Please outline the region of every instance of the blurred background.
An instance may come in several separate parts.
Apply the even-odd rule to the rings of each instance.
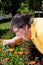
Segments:
[[[10,16],[10,17],[15,15],[17,13],[25,13],[32,14],[33,16],[35,10],[36,11],[43,11],[43,0],[0,0],[0,16],[5,16],[6,17]]]
[[[0,0],[0,40],[3,40],[3,39],[10,39],[13,38],[16,34],[10,31],[9,26],[10,26],[10,22],[13,16],[18,13],[22,14],[22,13],[25,13],[25,14],[30,14],[30,15],[33,15],[33,17],[43,17],[43,0]],[[14,52],[18,52],[18,51],[20,52],[23,51],[23,45],[20,45],[20,46],[14,46],[14,49],[10,49],[10,47],[7,46],[7,47],[3,47],[2,42],[0,42],[0,65],[24,65],[24,62],[23,62],[23,56],[21,55],[20,54],[18,55],[18,54],[14,54]],[[30,57],[28,58],[28,64],[30,61],[33,61],[31,62],[32,65],[33,65],[32,62],[34,63],[34,65],[35,65],[35,61],[37,64],[36,65],[43,65],[43,55],[36,48],[31,40],[28,41],[29,46],[28,47],[29,48],[29,52],[31,53],[28,56]],[[3,62],[3,59],[5,60],[5,62]],[[6,52],[9,51],[9,49],[10,49],[10,52]],[[7,61],[6,61],[6,58],[7,58]],[[9,60],[10,59],[10,60]],[[9,61],[8,60],[9,60]],[[42,63],[42,64],[41,64]],[[29,64],[28,65],[29,65]]]

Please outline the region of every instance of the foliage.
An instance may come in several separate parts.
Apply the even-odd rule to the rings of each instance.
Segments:
[[[43,0],[32,0],[34,1],[30,0],[1,0],[0,5],[0,9],[1,9],[7,14],[12,13],[10,14],[15,15],[17,13],[29,13],[27,14],[31,13],[33,14],[34,13],[34,10],[40,10],[41,5],[42,7],[42,2]],[[33,13],[32,13],[32,12],[33,12]]]
[[[8,22],[0,24],[0,38],[8,39],[11,38],[16,35],[15,33],[11,32],[9,28],[10,26],[9,27],[10,22]]]
[[[19,13],[23,13],[32,14],[33,15],[34,14],[34,10],[32,10],[28,9],[28,5],[25,3],[21,3],[21,7],[19,8],[17,12]]]
[[[11,12],[11,11],[12,5],[11,7],[12,3],[12,0],[7,1],[9,0],[4,1],[6,0],[1,0],[2,4],[2,8],[4,9],[5,13],[9,14],[7,13]]]
[[[14,46],[14,48],[10,48],[7,44],[7,46],[3,46],[1,41],[0,43],[0,65],[1,65],[1,63],[5,65],[24,65],[24,59],[23,61],[24,58],[22,54],[15,54],[15,52],[23,52],[23,44],[17,45],[19,46]],[[40,64],[39,60],[36,60],[36,59],[41,57],[42,56],[43,57],[36,48],[33,44],[34,43],[30,40],[28,41],[29,47],[30,55],[27,56],[29,56],[29,60],[31,64],[35,63],[35,62],[39,63],[36,65]],[[9,37],[9,39],[14,37],[12,36],[16,36],[14,35],[16,34],[10,31],[8,30],[10,29],[6,29],[6,27],[7,26],[8,26],[6,23],[3,25],[2,23],[1,27],[2,26],[0,30],[0,38],[8,39]],[[5,24],[7,25],[5,27],[5,25]],[[3,28],[4,27],[4,30]],[[36,55],[36,53],[37,53],[37,54]],[[31,62],[31,60],[32,60],[32,61]],[[34,61],[33,62],[33,60],[34,60]]]
[[[14,37],[16,34],[10,31],[9,30],[9,29],[5,30],[0,30],[1,31],[0,34],[0,38],[6,39],[10,39]]]
[[[33,0],[35,1],[29,0],[28,5],[29,3],[29,8],[33,10],[33,9],[36,10],[40,10],[42,0]]]
[[[13,53],[16,51],[20,51],[21,45],[19,47],[17,46],[13,48],[15,49],[11,52],[6,52],[10,49],[9,48],[8,46],[5,47],[1,45],[3,43],[0,43],[0,47],[3,49],[0,51],[0,62],[5,65],[24,65],[23,60],[23,56],[21,55],[17,55]]]
[[[25,13],[34,15],[34,11],[36,10],[40,10],[41,5],[42,1],[43,0],[33,0],[35,1],[29,0],[24,0],[26,1],[22,2],[20,7],[17,12],[20,13]]]
[[[14,46],[14,48],[12,48],[13,50],[11,51],[10,47],[8,45],[7,46],[4,46],[2,45],[2,42],[0,42],[0,63],[4,64],[4,65],[24,65],[24,62],[23,62],[23,56],[22,55],[19,55],[17,54],[18,55],[14,54],[14,52],[18,52],[19,51],[20,52],[20,51],[23,51],[22,45],[19,45],[19,46]],[[8,29],[9,28],[9,25],[7,25],[8,23],[3,23],[3,24],[0,24],[1,27],[1,29],[0,29],[0,38],[8,39],[8,38],[10,39],[13,38],[13,36],[15,36],[15,33],[11,32],[11,31],[9,31],[9,29]],[[3,27],[4,27],[4,30]],[[6,25],[5,24],[6,24]],[[7,27],[8,27],[8,28]],[[10,51],[9,51],[10,50]]]
[[[7,44],[7,46],[3,46],[1,41],[0,44],[0,63],[4,64],[5,65],[24,65],[24,59],[23,61],[24,58],[22,54],[15,54],[15,52],[23,52],[23,44],[17,45],[19,46],[13,46],[15,47],[11,49]],[[32,42],[33,41],[28,41],[29,45],[29,49],[30,53],[29,57],[29,61],[34,59],[37,55],[38,54],[37,50],[34,49],[36,49]],[[7,34],[5,34],[6,38],[7,40],[7,36],[6,36]],[[7,32],[6,31],[6,33],[7,33]],[[11,36],[12,35],[10,35],[10,36]],[[4,38],[4,37],[3,36],[3,38]],[[37,54],[36,55],[36,53],[37,53]],[[35,61],[34,60],[34,62],[35,62]],[[9,35],[9,34],[8,34],[8,35]]]
[[[1,8],[5,11],[6,14],[12,13],[12,15],[16,14],[17,12],[18,7],[19,9],[20,3],[24,0],[1,0],[2,6]]]

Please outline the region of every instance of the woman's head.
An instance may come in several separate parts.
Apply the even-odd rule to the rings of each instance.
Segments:
[[[13,31],[14,28],[19,29],[17,28],[22,28],[26,25],[30,26],[33,20],[33,19],[32,15],[24,14],[17,14],[12,18],[10,26],[10,30]]]

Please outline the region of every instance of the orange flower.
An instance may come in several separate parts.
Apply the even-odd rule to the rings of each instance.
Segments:
[[[30,65],[37,63],[34,61],[30,61],[29,64],[32,64]]]
[[[2,48],[0,48],[0,51],[2,51]]]
[[[11,52],[15,49],[11,48],[7,51]]]
[[[4,39],[0,39],[0,42],[3,42]]]
[[[4,58],[3,61],[8,61],[10,59],[8,58]]]
[[[14,54],[17,54],[17,52],[14,52]]]
[[[24,53],[22,52],[18,52],[18,54],[22,55]]]
[[[18,54],[22,55],[24,53],[22,52],[14,52],[14,54]]]

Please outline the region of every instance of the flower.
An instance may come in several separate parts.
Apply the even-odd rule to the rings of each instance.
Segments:
[[[9,51],[10,52],[11,52],[15,49],[11,48],[7,50]]]
[[[8,58],[4,58],[3,61],[8,61],[10,59]]]
[[[37,63],[34,61],[30,61],[29,64],[32,64],[30,65]]]
[[[22,52],[14,52],[14,54],[18,54],[22,55],[24,53]]]
[[[22,52],[18,52],[18,54],[22,55],[24,53]]]
[[[14,52],[14,54],[17,54],[17,52]]]

